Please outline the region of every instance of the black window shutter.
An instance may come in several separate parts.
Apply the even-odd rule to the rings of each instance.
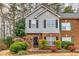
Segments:
[[[60,28],[59,26],[61,32],[62,28],[62,23],[59,23]]]
[[[56,20],[56,28],[58,28],[58,20]]]
[[[31,20],[29,20],[29,28],[31,28]]]
[[[46,28],[46,20],[44,20],[44,28]]]
[[[38,20],[36,20],[36,28],[38,28]]]

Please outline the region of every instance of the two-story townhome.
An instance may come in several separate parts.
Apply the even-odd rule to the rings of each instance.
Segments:
[[[78,18],[79,14],[74,14],[70,13],[72,14],[66,13],[62,13],[58,14],[54,13],[55,12],[43,5],[41,5],[39,6],[32,12],[27,15],[26,20],[26,27],[25,32],[27,33],[26,38],[28,42],[29,42],[31,47],[38,47],[39,46],[38,41],[39,40],[46,39],[48,41],[48,45],[50,46],[55,45],[54,42],[56,39],[59,39],[63,41],[73,41],[77,44],[79,44],[79,39],[78,41],[79,34],[79,30],[78,32],[79,26],[79,19],[78,21],[79,17]]]

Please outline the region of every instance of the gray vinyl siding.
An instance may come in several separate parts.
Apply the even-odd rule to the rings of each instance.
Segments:
[[[40,10],[36,11],[36,12],[28,17],[27,16],[26,23],[26,28],[25,32],[28,33],[59,33],[59,18],[51,13],[52,12],[47,11],[42,14],[36,19],[34,19],[34,16],[38,14],[41,10],[43,11],[43,9]],[[58,20],[58,28],[54,27],[56,28],[51,27],[53,28],[47,28],[49,27],[44,28],[44,20],[50,20],[48,19],[57,20]],[[29,28],[29,20],[39,20],[38,24],[38,28]],[[38,13],[38,11],[39,11],[39,12]],[[46,26],[47,26],[47,25],[46,24]]]

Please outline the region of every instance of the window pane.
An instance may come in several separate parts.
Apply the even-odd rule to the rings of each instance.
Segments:
[[[56,29],[56,20],[47,20],[47,27],[55,27]]]
[[[32,20],[31,25],[32,28],[36,28],[36,20]]]
[[[32,20],[32,24],[36,24],[36,20]]]
[[[62,30],[66,30],[66,26],[62,26]]]
[[[72,41],[71,37],[62,37],[62,41],[70,41],[71,42]]]
[[[71,24],[69,23],[62,23],[62,30],[71,30]]]
[[[56,40],[56,37],[46,37],[46,39],[48,42],[48,46],[50,46],[54,45],[54,41]]]

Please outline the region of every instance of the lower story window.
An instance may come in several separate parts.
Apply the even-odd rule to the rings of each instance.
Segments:
[[[72,42],[72,38],[70,37],[62,37],[62,41],[68,41]]]
[[[52,46],[56,44],[54,43],[56,39],[56,37],[46,37],[46,39],[48,42],[48,46]]]

